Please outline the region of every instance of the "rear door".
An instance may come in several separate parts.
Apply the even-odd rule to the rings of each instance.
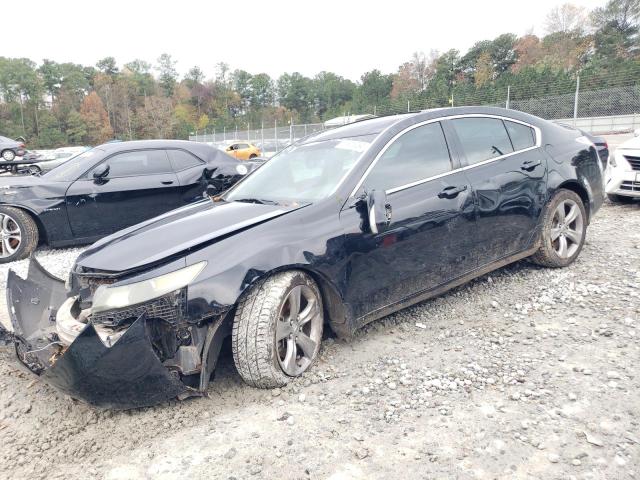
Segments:
[[[67,191],[66,202],[70,224],[75,237],[82,238],[106,235],[153,217],[182,205],[179,193],[179,182],[171,166],[165,150],[138,150],[118,153],[106,159],[72,184]],[[109,166],[109,172],[103,179],[94,179],[93,171],[105,163]]]
[[[480,267],[505,257],[525,250],[531,246],[535,236],[536,229],[546,198],[546,185],[547,171],[546,158],[539,146],[539,133],[533,126],[511,119],[481,116],[469,116],[449,120],[461,152],[466,173],[473,188],[477,220],[477,239],[473,247]]]
[[[178,195],[183,203],[190,203],[202,199],[207,186],[207,181],[203,174],[206,164],[205,162],[191,153],[184,150],[175,149],[169,149],[167,153],[171,162],[171,166],[177,177],[178,181]]]

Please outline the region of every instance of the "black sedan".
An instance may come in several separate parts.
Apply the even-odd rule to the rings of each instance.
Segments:
[[[53,279],[33,260],[26,281],[10,271],[7,290],[18,360],[45,381],[74,397],[96,405],[124,408],[205,393],[224,338],[231,337],[234,362],[243,380],[258,388],[280,387],[312,366],[317,357],[325,324],[340,336],[348,336],[366,323],[447,290],[504,265],[525,258],[547,267],[565,267],[579,257],[589,223],[603,202],[602,171],[594,145],[577,130],[567,129],[528,114],[496,108],[460,107],[369,120],[316,134],[282,151],[220,197],[205,200],[123,230],[94,244],[79,256],[67,282]]]
[[[170,140],[148,140],[105,144],[84,152],[41,176],[20,176],[0,177],[0,264],[27,257],[41,241],[56,247],[91,243],[109,234],[176,208],[202,199],[206,188],[212,194],[220,193],[254,168],[253,162],[241,162],[210,146],[193,142]]]

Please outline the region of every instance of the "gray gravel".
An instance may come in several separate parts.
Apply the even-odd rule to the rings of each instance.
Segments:
[[[0,350],[0,478],[196,478],[312,478],[316,479],[433,478],[631,479],[640,477],[640,347],[640,204],[617,206],[606,204],[589,228],[587,243],[577,263],[563,270],[542,269],[520,261],[437,298],[367,325],[351,342],[326,339],[316,367],[285,388],[265,392],[243,385],[228,353],[224,357],[207,397],[126,412],[99,411],[75,402],[20,370],[6,347]],[[69,266],[76,252],[42,253],[43,263],[60,274]]]

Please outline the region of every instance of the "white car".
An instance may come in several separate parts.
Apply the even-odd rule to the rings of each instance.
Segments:
[[[613,202],[620,203],[633,201],[634,198],[640,198],[640,130],[635,130],[635,137],[628,140],[618,146],[615,151],[614,155],[610,155],[605,177],[605,190],[609,199]]]

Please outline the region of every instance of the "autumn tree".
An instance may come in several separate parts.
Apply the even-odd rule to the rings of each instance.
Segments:
[[[108,116],[102,101],[96,92],[92,92],[85,97],[80,108],[80,115],[86,127],[86,133],[83,139],[85,143],[92,145],[100,144],[112,138],[113,132],[109,122]]]

